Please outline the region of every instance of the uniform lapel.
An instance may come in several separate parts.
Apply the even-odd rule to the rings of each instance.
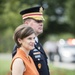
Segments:
[[[37,41],[35,46],[40,52],[45,53],[40,43],[38,42],[37,44]]]

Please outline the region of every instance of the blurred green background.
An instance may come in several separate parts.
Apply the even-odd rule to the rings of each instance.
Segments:
[[[19,25],[23,23],[21,16],[21,15],[18,13],[22,10],[26,8],[28,8],[32,6],[41,5],[45,8],[44,15],[45,20],[44,23],[44,30],[43,34],[40,35],[39,38],[43,45],[44,42],[48,40],[52,40],[57,41],[62,38],[62,39],[66,39],[65,40],[69,38],[75,38],[75,15],[74,17],[75,13],[75,0],[0,0],[0,53],[11,53],[14,45],[13,36],[14,29]],[[51,65],[49,65],[53,67],[50,67],[52,75],[74,75],[75,73],[74,71],[64,70],[56,68],[55,68]],[[6,75],[6,71],[7,73],[9,69],[8,67],[11,65],[9,65],[11,61],[10,60],[6,60],[0,59],[0,75]]]
[[[54,40],[56,41],[60,39],[60,38],[65,39],[71,38],[75,38],[75,18],[74,13],[75,15],[75,0],[31,0],[33,1],[29,0],[19,0],[21,1],[17,0],[0,0],[0,52],[11,52],[14,45],[14,42],[12,38],[13,36],[13,32],[15,28],[19,25],[23,23],[21,16],[21,15],[18,13],[22,10],[26,8],[28,8],[32,6],[42,5],[45,9],[44,14],[45,21],[44,22],[44,30],[43,34],[39,36],[40,40],[42,43],[42,45],[45,41],[50,40]]]

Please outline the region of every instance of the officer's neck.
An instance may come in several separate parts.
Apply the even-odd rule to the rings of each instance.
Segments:
[[[35,40],[38,44],[38,37],[35,37]]]

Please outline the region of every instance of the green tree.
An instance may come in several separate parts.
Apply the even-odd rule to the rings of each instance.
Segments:
[[[28,8],[32,6],[38,5],[42,5],[45,9],[44,14],[45,21],[44,22],[44,33],[41,35],[39,37],[41,41],[41,42],[45,42],[46,41],[46,37],[48,37],[48,36],[53,34],[58,35],[59,33],[59,36],[62,32],[63,34],[66,33],[70,33],[75,34],[75,21],[74,23],[75,17],[74,15],[75,11],[75,1],[73,0],[0,0],[0,40],[1,42],[0,45],[1,43],[0,48],[2,49],[0,49],[2,52],[4,48],[5,49],[6,46],[7,47],[11,44],[12,44],[14,43],[11,41],[12,39],[14,29],[19,25],[23,23],[21,15],[18,13],[22,10],[26,8]],[[6,49],[9,50],[13,47],[11,47],[12,45],[8,48]],[[7,45],[5,46],[4,45],[7,43]],[[2,39],[4,41],[1,41]],[[67,21],[66,19],[67,17]],[[42,38],[43,37],[45,38]]]
[[[66,21],[70,26],[70,34],[71,32],[74,36],[75,38],[75,15],[74,17],[75,13],[75,0],[67,0],[65,13]]]

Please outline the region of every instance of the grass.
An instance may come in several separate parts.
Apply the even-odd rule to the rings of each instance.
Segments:
[[[0,59],[0,75],[9,75],[10,70],[10,66],[11,60],[8,60]]]
[[[70,70],[59,68],[58,68],[54,66],[52,65],[54,64],[51,64],[49,65],[50,69],[50,74],[53,75],[75,75],[75,68],[74,70]]]
[[[58,68],[54,66],[52,65],[54,64],[50,64],[49,68],[50,66],[50,74],[53,75],[75,75],[75,70],[69,70]],[[0,59],[0,75],[11,75],[9,74],[10,70],[10,66],[11,60],[8,60]]]

